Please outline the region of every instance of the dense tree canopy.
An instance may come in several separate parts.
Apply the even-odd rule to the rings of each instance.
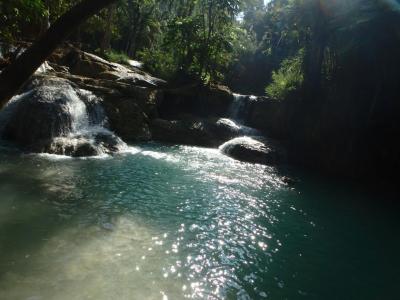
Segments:
[[[304,87],[315,92],[328,80],[334,80],[344,67],[354,67],[356,61],[352,58],[370,54],[371,62],[377,64],[382,50],[391,51],[385,45],[394,47],[398,39],[400,3],[393,0],[367,1],[289,0],[167,0],[117,0],[115,4],[106,8],[79,27],[70,38],[70,42],[74,43],[87,50],[96,51],[110,59],[122,62],[130,58],[142,60],[150,71],[166,79],[215,81],[224,82],[243,92],[262,94],[266,92],[276,98],[287,96],[289,92]],[[0,2],[0,39],[7,44],[21,40],[35,40],[66,11],[80,1],[76,0],[8,0]],[[296,62],[292,68],[290,62]]]
[[[136,59],[144,62],[144,67],[155,75],[167,79],[170,85],[181,85],[189,82],[204,83],[221,83],[229,86],[234,92],[263,95],[283,105],[279,118],[281,137],[295,142],[297,150],[304,146],[303,153],[324,153],[325,157],[338,157],[340,151],[346,151],[346,158],[362,165],[367,161],[398,161],[399,147],[393,138],[400,133],[400,104],[398,100],[400,71],[400,0],[268,0],[97,0],[108,3],[103,10],[93,10],[90,18],[80,25],[70,19],[71,27],[68,43],[118,62],[127,64],[129,59]],[[90,2],[90,0],[5,0],[0,2],[0,33],[2,57],[0,67],[12,63],[17,56],[19,43],[43,39],[58,21],[78,3]],[[20,73],[16,72],[11,76],[4,70],[0,78],[0,89],[18,82]],[[56,35],[51,47],[58,45],[61,40]],[[364,158],[359,155],[360,149],[366,149]],[[47,55],[36,55],[42,59]],[[37,50],[29,52],[38,54]]]

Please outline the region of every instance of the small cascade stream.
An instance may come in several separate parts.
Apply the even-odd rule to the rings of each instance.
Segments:
[[[124,142],[107,128],[107,118],[101,105],[101,99],[98,98],[90,92],[85,90],[80,89],[76,91],[71,91],[68,93],[69,97],[65,107],[71,118],[71,123],[65,136],[55,137],[53,144],[56,147],[64,147],[64,145],[76,147],[80,147],[81,145],[85,148],[89,149],[90,155],[103,155],[120,151],[126,148],[127,146]],[[54,152],[59,152],[56,148]]]
[[[256,101],[258,97],[251,95],[250,95],[233,94],[234,98],[234,99],[231,106],[229,110],[229,114],[231,118],[239,122],[245,122],[249,112],[249,105],[250,101]]]
[[[14,97],[0,113],[0,136],[21,146],[30,152],[42,152],[54,154],[73,156],[101,156],[126,149],[127,145],[117,136],[107,128],[107,118],[101,104],[102,100],[89,91],[83,90],[71,85],[68,81],[54,78],[34,80],[27,88],[27,92]]]
[[[238,136],[220,145],[219,150],[223,153],[233,158],[248,162],[266,164],[275,164],[280,161],[286,155],[278,153],[277,148],[271,144],[269,140],[267,141],[265,136],[258,129],[243,125],[247,122],[250,112],[250,106],[252,101],[257,101],[257,96],[247,95],[233,94],[234,99],[229,110],[230,119],[221,119],[220,122],[228,123],[237,128]]]
[[[239,129],[241,135],[246,136],[258,136],[262,134],[259,131],[251,127],[243,125],[247,120],[249,113],[249,105],[251,101],[256,101],[258,97],[250,95],[233,94],[234,99],[230,107],[228,112],[229,116],[229,122],[234,123]]]
[[[228,112],[229,118],[220,119],[220,122],[223,122],[232,127],[237,128],[240,137],[241,136],[249,137],[254,136],[260,136],[263,134],[259,130],[245,125],[244,124],[247,120],[249,112],[249,105],[250,101],[256,101],[258,97],[250,95],[233,94],[234,99],[230,107]]]

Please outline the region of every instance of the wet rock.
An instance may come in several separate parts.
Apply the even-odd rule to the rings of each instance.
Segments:
[[[220,146],[221,152],[235,159],[246,162],[262,164],[269,165],[275,165],[286,161],[286,153],[277,143],[272,141],[268,141],[263,138],[240,137],[231,140],[227,142]]]
[[[299,105],[297,99],[293,99],[288,102],[282,102],[265,97],[258,97],[256,101],[251,101],[247,108],[247,112],[246,125],[259,129],[278,139],[286,138],[292,130],[289,126],[291,124],[291,120],[295,107]]]
[[[249,134],[260,135],[257,130],[240,125],[229,119],[223,118],[200,118],[190,115],[181,115],[179,120],[172,120],[156,119],[151,122],[151,130],[154,140],[172,143],[179,143],[197,146],[216,147],[229,140],[239,136],[243,136]]]
[[[226,87],[218,85],[212,85],[193,84],[173,89],[165,89],[163,100],[159,105],[159,113],[162,118],[169,119],[173,119],[182,114],[190,114],[195,116],[204,118],[211,117],[225,117],[233,100],[233,93]]]
[[[140,104],[139,106],[140,100],[134,97],[118,96],[117,97],[110,95],[107,96],[103,95],[103,105],[109,120],[111,129],[117,133],[122,138],[127,141],[147,141],[151,139],[151,135],[149,127],[149,118],[143,109]]]
[[[104,131],[103,132],[93,133],[89,135],[63,137],[59,137],[55,138],[50,142],[48,146],[44,148],[44,152],[61,155],[76,157],[81,157],[96,156],[106,154],[111,154],[119,151],[123,149],[124,144],[120,138],[110,132]]]
[[[102,105],[108,118],[110,129],[127,141],[147,141],[152,138],[149,128],[150,118],[156,118],[158,113],[157,110],[157,103],[162,94],[159,90],[149,88],[133,86],[117,81],[112,81],[101,79],[96,79],[67,74],[58,74],[77,84],[81,88],[91,91],[102,99]]]
[[[2,137],[14,143],[29,152],[43,152],[80,157],[112,153],[120,150],[126,145],[121,139],[104,127],[107,123],[100,99],[90,92],[80,89],[71,82],[65,79],[51,76],[38,76],[26,86],[26,92],[14,98],[10,102],[0,114],[0,129]]]
[[[256,129],[246,126],[242,125],[238,123],[233,120],[226,118],[220,118],[215,121],[215,125],[213,129],[217,135],[219,133],[223,140],[227,140],[235,137],[244,136],[262,136],[261,132]]]
[[[72,74],[92,78],[111,80],[120,81],[120,82],[138,86],[149,87],[160,87],[166,84],[164,80],[154,77],[143,71],[133,67],[127,67],[120,64],[110,62],[96,55],[72,48],[63,55],[57,57],[53,56],[53,59],[59,64],[67,66]]]
[[[6,67],[10,64],[9,60],[5,59],[1,57],[0,58],[0,70]]]
[[[20,146],[34,149],[38,151],[43,141],[51,140],[53,137],[65,135],[72,129],[72,118],[68,109],[69,93],[72,87],[68,81],[54,77],[41,80],[34,80],[27,88],[28,91],[20,96],[13,99],[5,109],[4,114],[9,114],[9,118],[5,124],[2,136],[8,140],[12,141]]]
[[[206,126],[202,120],[186,119],[188,120],[170,120],[156,119],[151,122],[151,130],[154,140],[164,142],[181,144],[203,146],[214,146],[215,142],[210,134],[206,129]]]
[[[89,140],[82,137],[78,137],[64,138],[60,137],[55,139],[51,141],[49,145],[43,149],[43,152],[60,155],[63,155],[75,157],[81,157],[96,156],[101,154],[100,150],[93,144]]]

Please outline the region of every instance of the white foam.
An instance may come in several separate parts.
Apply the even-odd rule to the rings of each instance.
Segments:
[[[167,154],[153,151],[142,151],[141,153],[142,155],[151,157],[159,160],[161,159],[165,159],[167,156]]]
[[[143,66],[143,63],[135,60],[128,60],[129,65],[133,67],[140,68],[144,67]]]
[[[118,152],[118,153],[125,154],[129,154],[134,155],[139,153],[143,151],[138,147],[131,146],[127,146],[125,147]]]

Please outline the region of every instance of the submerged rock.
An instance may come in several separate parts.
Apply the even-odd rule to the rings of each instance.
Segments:
[[[284,162],[286,159],[286,155],[284,151],[276,142],[268,141],[262,138],[243,137],[239,137],[231,140],[225,143],[219,147],[221,152],[235,159],[246,162],[262,164],[269,165],[275,165]]]
[[[54,138],[51,142],[47,147],[44,152],[62,155],[77,157],[97,156],[107,154],[111,154],[119,151],[125,148],[123,141],[115,135],[109,132],[101,132],[97,133],[93,133],[89,135],[62,137]]]

